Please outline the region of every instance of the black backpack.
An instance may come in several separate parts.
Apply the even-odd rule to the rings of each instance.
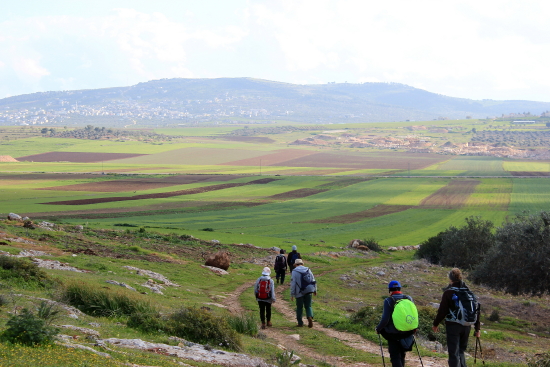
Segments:
[[[287,268],[287,261],[285,256],[283,255],[285,254],[280,254],[276,256],[275,264],[276,270],[286,270]]]
[[[445,320],[458,323],[465,326],[473,325],[476,323],[479,309],[479,304],[475,295],[468,287],[451,287],[449,289],[454,291],[452,304],[449,308],[449,315]]]

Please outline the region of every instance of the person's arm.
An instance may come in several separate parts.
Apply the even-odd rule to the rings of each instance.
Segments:
[[[290,288],[291,295],[291,299],[295,297],[297,293],[296,290],[296,281],[297,277],[295,272],[293,270],[291,273],[292,276]]]
[[[389,297],[385,299],[383,307],[383,313],[381,319],[379,323],[375,329],[378,334],[380,333],[389,322],[392,313],[391,311],[391,307],[390,303],[391,301],[391,297]]]
[[[453,291],[445,291],[443,294],[437,314],[433,322],[432,329],[433,331],[437,332],[438,330],[438,326],[445,318],[449,312],[449,300],[452,296]]]
[[[271,292],[271,299],[272,303],[275,303],[276,299],[276,295],[274,282],[273,279],[270,279],[270,286],[272,291]]]
[[[258,278],[255,283],[254,288],[254,293],[256,298],[258,298],[258,290],[259,278]]]

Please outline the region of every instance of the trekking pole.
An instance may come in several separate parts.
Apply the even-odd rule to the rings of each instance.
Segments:
[[[380,334],[378,334],[379,338],[381,353],[383,362],[383,366],[385,367],[385,363],[383,350],[382,345]]]
[[[419,350],[416,340],[415,336],[413,334],[413,340],[416,347],[420,362],[421,362],[421,366],[424,367],[423,364],[419,351]]]
[[[484,365],[485,365],[484,359],[483,356],[482,348],[481,344],[480,339],[479,337],[476,337],[476,349],[477,351],[477,346],[479,343],[480,354],[483,366]]]

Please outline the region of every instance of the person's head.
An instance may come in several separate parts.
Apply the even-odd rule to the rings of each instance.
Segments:
[[[264,267],[262,271],[262,275],[265,276],[269,276],[271,272],[270,268],[268,267]]]
[[[303,264],[304,264],[302,259],[296,259],[294,265],[295,267],[299,266],[303,266]]]
[[[297,246],[295,245],[292,246],[292,251],[297,251]]]
[[[285,254],[285,250],[284,249],[280,249],[280,254]]]
[[[393,280],[388,283],[388,291],[391,292],[400,291],[401,289],[401,285],[399,281]]]
[[[459,282],[463,280],[461,270],[457,268],[453,268],[448,274],[449,279],[451,283]]]

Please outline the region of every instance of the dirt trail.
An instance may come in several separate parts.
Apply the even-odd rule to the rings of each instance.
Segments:
[[[299,356],[306,356],[319,361],[324,361],[336,367],[371,367],[372,365],[365,363],[352,363],[344,361],[342,357],[329,356],[321,354],[310,348],[301,344],[291,336],[280,331],[280,329],[276,326],[262,331],[270,338],[275,339],[277,343],[289,350],[293,350]],[[313,329],[324,333],[328,336],[336,339],[346,345],[355,349],[371,353],[380,355],[380,346],[367,340],[356,334],[339,331],[329,328],[325,328],[318,323],[314,323]],[[224,303],[232,313],[238,314],[245,311],[239,301],[239,297],[243,292],[248,291],[252,294],[250,288],[254,285],[255,281],[250,281],[240,286],[225,298]],[[276,286],[277,301],[273,305],[275,310],[282,314],[287,320],[296,322],[295,308],[283,299],[283,292],[288,289],[288,285]],[[422,358],[424,366],[435,367],[445,367],[448,361],[426,357]],[[422,367],[415,350],[412,352],[407,353],[406,362],[407,366]],[[387,366],[391,366],[388,353],[387,348],[383,348]],[[300,328],[295,328],[295,334],[299,334]],[[320,274],[317,278],[321,277],[324,274]],[[381,359],[379,364],[383,364]]]

